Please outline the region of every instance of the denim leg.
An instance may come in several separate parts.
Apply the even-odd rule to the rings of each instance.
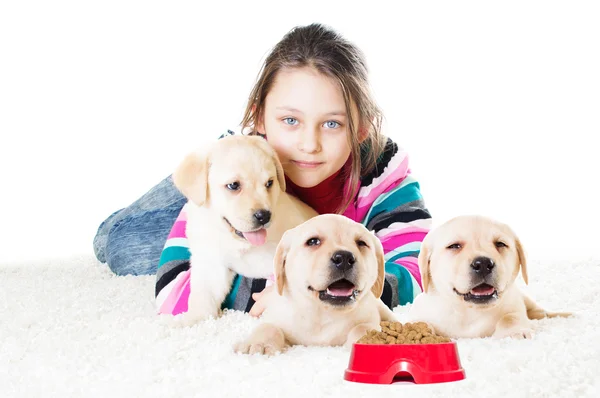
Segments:
[[[116,223],[108,234],[106,250],[106,259],[109,267],[116,275],[152,275],[156,273],[162,251],[169,233],[185,202],[185,200],[180,203],[176,203],[166,208],[142,212],[128,216]]]
[[[115,225],[126,218],[138,214],[138,215],[148,211],[164,209],[171,206],[177,206],[181,203],[185,203],[185,198],[175,186],[172,181],[172,177],[168,176],[158,184],[137,200],[127,207],[119,210],[110,215],[99,227],[93,241],[94,252],[98,260],[103,263],[107,261],[106,252],[109,234]]]
[[[96,258],[101,262],[105,264],[106,260],[105,251],[108,233],[113,225],[117,222],[122,219],[126,209],[120,209],[113,213],[104,221],[100,225],[94,238],[93,243],[93,247]]]

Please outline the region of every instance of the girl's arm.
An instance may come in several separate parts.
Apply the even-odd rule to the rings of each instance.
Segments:
[[[387,302],[391,302],[391,307],[411,303],[418,294],[422,292],[421,276],[418,265],[418,258],[422,242],[431,227],[431,216],[425,207],[422,199],[417,199],[400,205],[393,210],[375,217],[377,220],[373,229],[382,242],[385,254],[386,284],[389,284],[389,298]],[[392,199],[402,199],[408,197],[420,196],[419,184],[412,179],[410,183],[394,192]]]
[[[431,227],[431,216],[425,205],[418,182],[410,173],[407,154],[389,140],[383,157],[385,167],[376,178],[369,177],[366,184],[361,188],[357,202],[357,215],[368,229],[373,230],[382,243],[385,254],[386,281],[382,300],[391,308],[409,303],[422,291],[421,278],[417,260],[422,242]]]
[[[182,272],[187,271],[190,266],[190,254],[187,236],[186,237],[187,209],[187,203],[182,209],[172,227],[166,241],[161,254],[156,275],[155,296],[158,296],[160,292]]]

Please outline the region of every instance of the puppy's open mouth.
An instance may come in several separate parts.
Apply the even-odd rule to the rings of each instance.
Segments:
[[[331,284],[324,290],[318,291],[319,297],[320,300],[336,306],[342,306],[347,305],[355,301],[356,297],[360,292],[356,290],[356,286],[351,282],[345,279],[341,279]],[[311,290],[316,290],[311,287],[308,288]]]
[[[228,225],[237,236],[243,239],[248,241],[251,245],[258,246],[263,245],[266,241],[267,232],[266,228],[269,224],[252,231],[243,232],[238,230],[231,224],[227,218],[223,217],[223,218]]]
[[[495,287],[485,283],[482,283],[471,290],[467,293],[461,293],[454,289],[455,293],[464,298],[464,300],[478,304],[485,304],[490,302],[498,298],[498,293]]]

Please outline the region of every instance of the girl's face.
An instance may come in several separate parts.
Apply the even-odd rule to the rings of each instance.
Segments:
[[[349,118],[339,83],[328,77],[321,74],[313,68],[304,68],[286,69],[279,71],[272,87],[266,98],[263,120],[257,127],[259,132],[266,135],[268,141],[278,154],[282,163],[285,174],[296,185],[306,188],[314,187],[341,169],[349,157],[351,150],[348,140],[348,126]]]

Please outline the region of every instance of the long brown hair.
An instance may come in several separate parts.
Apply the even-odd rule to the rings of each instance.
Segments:
[[[263,117],[266,98],[272,86],[278,71],[285,68],[293,68],[312,67],[324,75],[330,77],[339,82],[343,95],[347,114],[349,115],[348,138],[351,149],[351,166],[346,176],[349,180],[342,204],[337,208],[337,213],[343,213],[357,195],[359,179],[371,172],[384,149],[386,140],[381,131],[383,114],[373,98],[368,79],[368,71],[364,55],[358,48],[335,31],[321,24],[314,24],[292,28],[275,46],[267,57],[259,73],[258,78],[250,94],[241,125],[243,129],[254,130]],[[356,106],[358,114],[352,110]]]

